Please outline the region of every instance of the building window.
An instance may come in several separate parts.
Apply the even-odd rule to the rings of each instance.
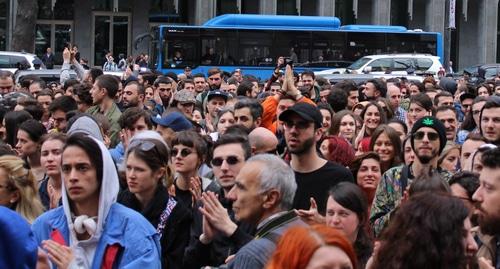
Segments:
[[[188,17],[189,5],[188,1],[184,0],[150,0],[149,21],[151,23],[181,23],[183,24],[188,23]]]
[[[217,0],[217,5],[216,14],[217,16],[225,14],[236,14],[240,13],[237,5],[237,1],[235,0]]]
[[[241,13],[244,14],[259,14],[260,2],[261,1],[255,0],[241,0]]]
[[[277,15],[298,15],[298,12],[296,6],[296,0],[280,0],[278,1],[277,2]]]
[[[409,16],[408,11],[408,1],[392,0],[391,3],[391,25],[403,26],[408,27]]]
[[[335,17],[337,17],[341,20],[342,24],[342,25],[355,24],[356,22],[354,15],[353,9],[353,5],[352,0],[336,0],[335,3]]]
[[[73,20],[74,14],[74,0],[59,0],[55,1],[51,0],[38,0],[38,19],[53,20]]]
[[[304,1],[301,1],[301,6],[300,15],[311,16],[317,16],[318,14],[318,0],[308,0]]]
[[[92,9],[96,11],[104,11],[123,12],[131,12],[132,10],[132,4],[131,0],[93,0],[93,2]]]
[[[0,50],[6,50],[7,32],[7,23],[8,5],[7,0],[0,0]]]

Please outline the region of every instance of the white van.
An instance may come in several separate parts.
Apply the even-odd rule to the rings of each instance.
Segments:
[[[20,52],[0,51],[0,69],[9,71],[15,73],[20,65],[25,66],[26,70],[35,70],[34,64],[40,64],[40,69],[46,69],[46,68],[40,59],[34,54]]]
[[[415,73],[430,73],[437,74],[442,67],[439,57],[428,54],[384,54],[382,55],[373,55],[365,56],[359,59],[346,68],[344,69],[332,69],[315,72],[316,75],[337,74],[360,74],[364,73],[369,74],[396,74],[403,75]]]

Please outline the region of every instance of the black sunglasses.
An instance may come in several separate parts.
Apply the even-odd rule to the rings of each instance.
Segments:
[[[435,141],[440,138],[439,137],[438,133],[429,132],[425,133],[427,132],[418,131],[420,132],[415,132],[413,136],[415,137],[413,138],[417,140],[421,140],[423,139],[426,134],[428,138],[431,141]]]
[[[228,157],[224,159],[225,158],[219,157],[213,158],[211,162],[212,166],[218,167],[222,165],[224,160],[230,165],[234,165],[240,162],[240,161],[237,156],[228,156]]]
[[[183,148],[180,152],[181,157],[185,158],[186,157],[192,153],[192,150],[185,148]],[[171,151],[171,155],[173,158],[178,156],[179,150],[177,148],[173,148]]]

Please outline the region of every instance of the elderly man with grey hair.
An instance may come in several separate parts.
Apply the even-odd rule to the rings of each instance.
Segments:
[[[296,225],[306,225],[296,214],[292,209],[293,200],[297,187],[293,170],[279,157],[269,154],[259,154],[248,159],[236,178],[235,184],[229,193],[227,197],[233,201],[233,208],[236,220],[257,225],[256,237],[241,248],[229,263],[227,268],[263,268],[272,254],[281,235],[289,228]],[[226,211],[218,201],[213,193],[204,193],[202,197],[203,207],[199,209],[203,215],[203,233],[200,237],[200,241],[210,241],[216,233],[222,233],[230,237],[238,228],[230,219]]]

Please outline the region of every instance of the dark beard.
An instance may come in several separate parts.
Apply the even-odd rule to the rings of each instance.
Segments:
[[[483,213],[478,216],[478,220],[481,231],[483,234],[494,235],[500,234],[500,217],[489,217],[484,215],[484,210]]]
[[[433,152],[432,150],[432,155],[430,156],[426,156],[428,155],[423,156],[421,155],[415,154],[419,161],[423,164],[427,164],[431,161],[437,156],[438,156],[437,152],[434,150]]]
[[[314,137],[312,137],[307,139],[300,145],[300,146],[294,149],[290,149],[290,147],[287,147],[290,153],[298,155],[300,155],[306,152],[312,147],[315,145],[315,141]]]

